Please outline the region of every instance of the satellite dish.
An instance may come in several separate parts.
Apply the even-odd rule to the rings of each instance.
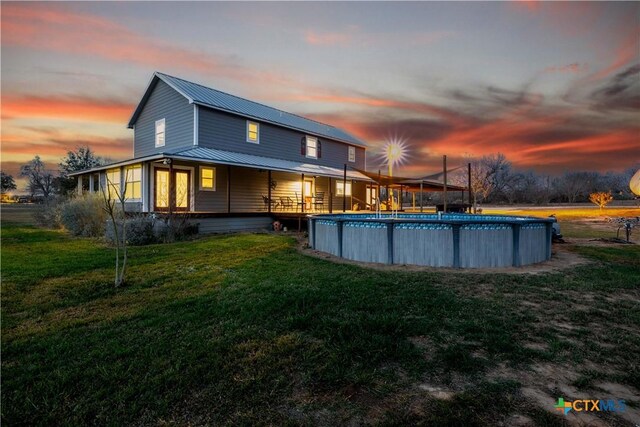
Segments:
[[[631,190],[635,195],[640,196],[640,168],[632,177],[629,183],[629,186]]]

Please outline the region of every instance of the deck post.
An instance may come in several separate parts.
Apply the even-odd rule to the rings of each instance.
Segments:
[[[227,202],[227,213],[231,213],[231,167],[227,165],[227,186],[226,190]]]
[[[472,207],[473,209],[472,202],[472,198],[471,179],[471,163],[468,163],[468,195],[470,208],[469,206],[469,213],[472,213]]]
[[[443,154],[443,172],[444,176],[443,197],[443,210],[445,214],[447,211],[447,156]]]
[[[268,204],[267,202],[268,208],[268,213],[271,213],[271,170],[268,170],[268,175],[267,173],[268,179]]]
[[[376,207],[377,211],[379,208],[381,211],[381,206],[379,206],[381,201],[380,188],[381,172],[379,168],[378,172],[377,191],[377,196]]]
[[[346,196],[347,198],[346,191],[347,167],[346,163],[345,165],[344,163],[343,176],[343,212],[346,212]]]
[[[423,210],[423,180],[421,180],[420,185],[420,211],[422,214]]]

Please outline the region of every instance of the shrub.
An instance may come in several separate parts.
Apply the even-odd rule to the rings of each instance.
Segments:
[[[601,209],[611,202],[613,199],[611,192],[596,192],[590,194],[589,199],[592,203],[596,204]]]
[[[57,229],[62,228],[61,213],[62,206],[67,200],[66,198],[59,196],[54,196],[46,199],[40,204],[37,205],[33,215],[37,224],[43,227]]]
[[[101,195],[97,194],[87,194],[72,199],[61,205],[60,217],[62,225],[72,234],[76,236],[95,237],[102,237],[104,233],[107,216],[103,208],[103,200]]]
[[[140,246],[157,243],[160,241],[159,234],[156,229],[156,222],[152,217],[140,215],[126,219],[126,239],[128,245],[136,246]],[[114,243],[115,238],[111,221],[108,221],[105,236],[110,243]],[[119,226],[120,233],[118,235],[123,236],[121,223]]]
[[[199,229],[199,224],[191,222],[189,215],[179,214],[168,214],[162,217],[161,227],[159,227],[159,237],[163,242],[167,243],[184,240],[197,234]]]

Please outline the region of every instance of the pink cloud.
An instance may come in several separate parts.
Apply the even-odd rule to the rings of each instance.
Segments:
[[[347,33],[331,32],[325,32],[323,33],[310,30],[305,32],[304,39],[306,43],[316,46],[334,46],[338,45],[343,46],[349,44],[352,39],[352,34]]]
[[[562,73],[579,74],[583,73],[588,72],[589,69],[588,64],[584,63],[583,64],[575,63],[559,66],[553,66],[545,68],[544,72],[551,73]]]

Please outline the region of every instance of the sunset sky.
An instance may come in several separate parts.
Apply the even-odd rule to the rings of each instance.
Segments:
[[[54,169],[67,150],[86,143],[100,155],[116,160],[131,157],[133,132],[125,127],[154,70],[161,71],[343,128],[370,144],[369,169],[377,168],[379,147],[390,137],[404,137],[411,148],[410,161],[397,172],[407,175],[425,175],[437,170],[445,153],[453,165],[466,161],[465,157],[502,152],[519,168],[555,174],[568,170],[623,170],[640,161],[640,2],[587,2],[555,3],[534,2],[324,3],[204,3],[140,2],[34,3],[2,2],[2,170],[17,175],[18,166],[38,154]]]

